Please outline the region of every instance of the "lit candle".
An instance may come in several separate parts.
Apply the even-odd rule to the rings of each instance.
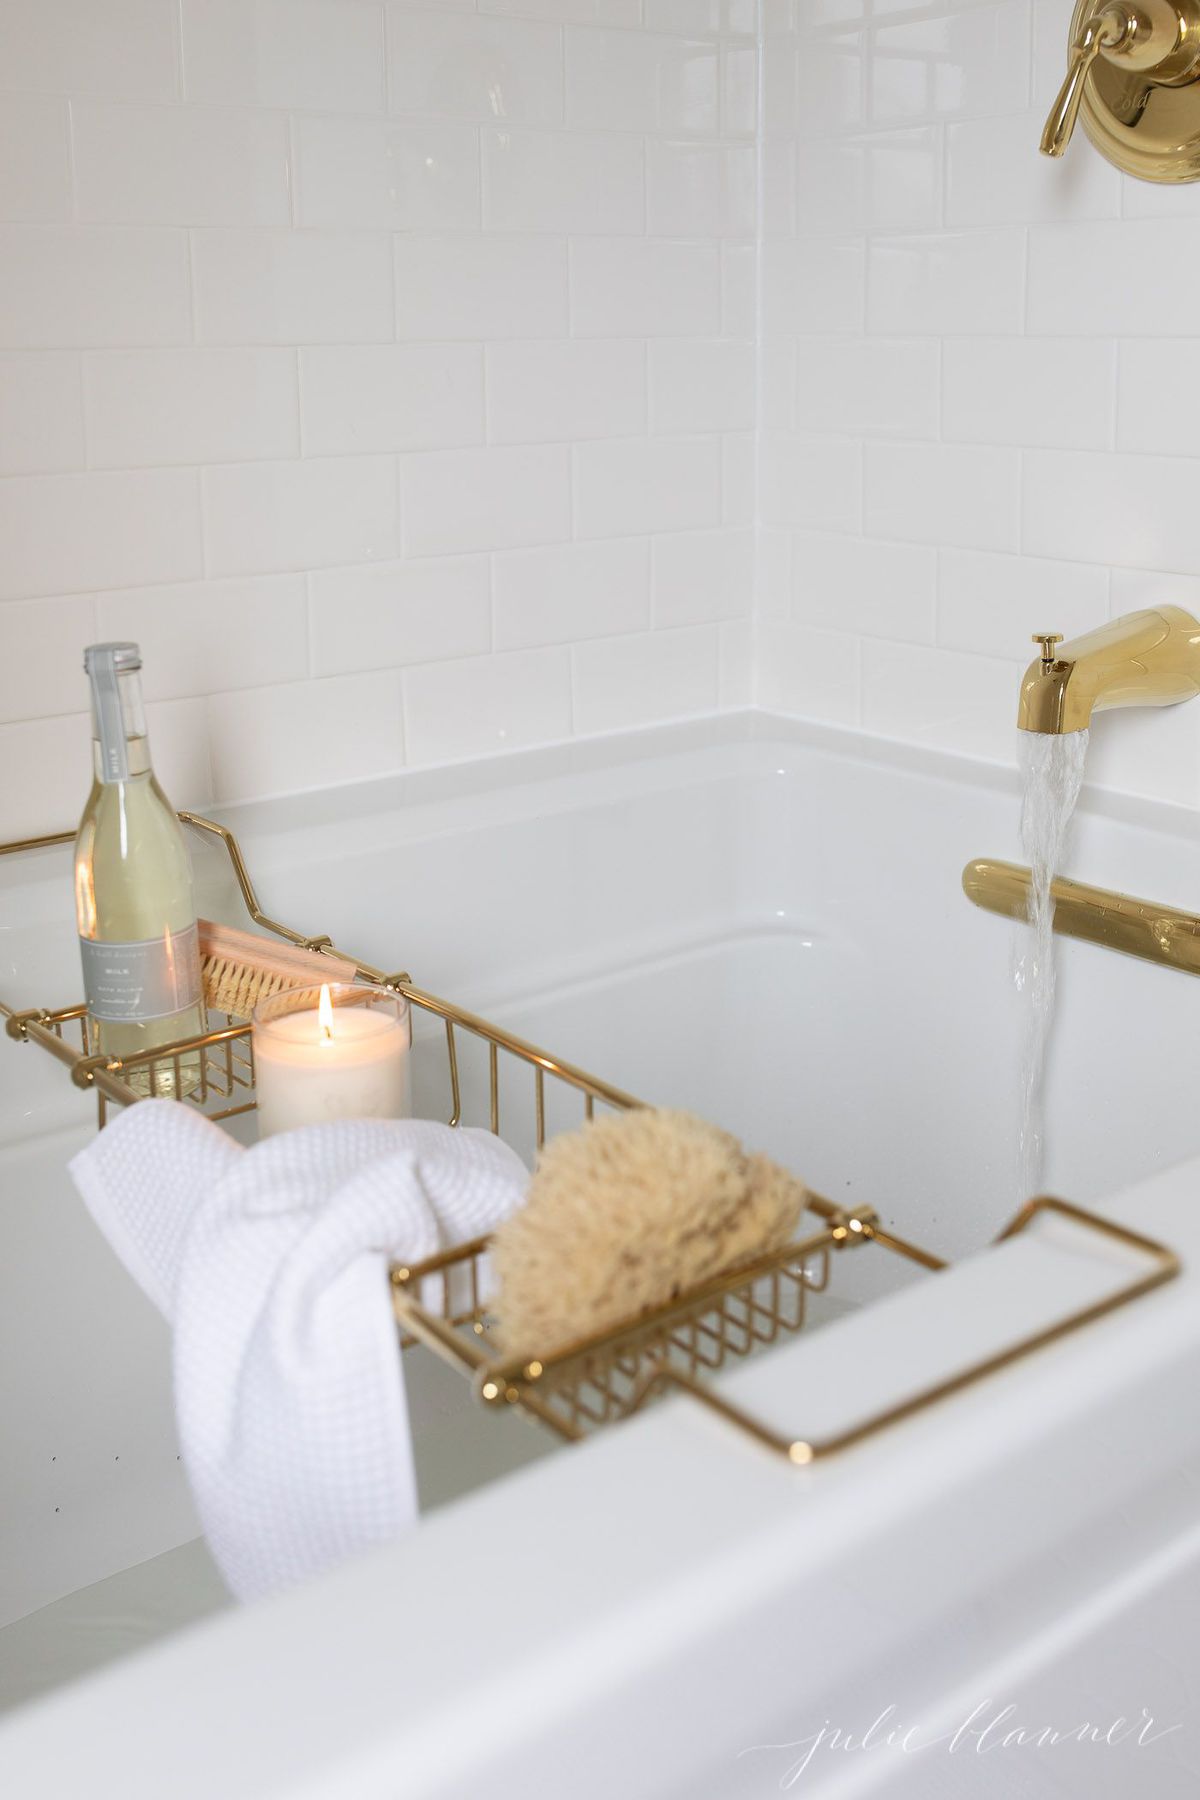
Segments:
[[[397,1118],[411,1115],[410,1035],[407,1002],[392,991],[342,983],[322,985],[318,1006],[312,1006],[312,990],[284,990],[262,1004],[254,1014],[253,1037],[260,1139],[294,1127],[343,1118]]]

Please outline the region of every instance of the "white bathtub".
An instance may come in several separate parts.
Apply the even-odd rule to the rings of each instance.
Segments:
[[[1008,1670],[1041,1723],[1071,1724],[1081,1681],[1092,1709],[1181,1718],[1194,1674],[1200,1313],[1187,1271],[1166,1290],[882,1438],[810,1470],[789,1469],[684,1401],[545,1458],[543,1440],[517,1419],[482,1418],[451,1376],[411,1365],[423,1490],[431,1515],[404,1544],[281,1602],[236,1614],[222,1604],[200,1554],[170,1425],[167,1344],[160,1324],[101,1245],[62,1175],[65,1156],[89,1129],[90,1107],[33,1049],[3,1048],[2,1566],[12,1696],[99,1661],[81,1642],[114,1594],[140,1619],[134,1638],[215,1613],[194,1629],[8,1720],[0,1752],[12,1792],[173,1795],[704,1795],[706,1800],[776,1791],[790,1760],[751,1745],[799,1740],[825,1718],[862,1732],[891,1703],[929,1732]],[[873,1206],[907,1236],[954,1260],[981,1249],[1016,1209],[1016,1005],[1008,976],[1012,928],[966,904],[959,873],[971,856],[1016,854],[1016,776],[943,756],[752,716],[230,811],[267,910],[502,1020],[647,1099],[693,1107],[774,1153],[831,1197]],[[1195,992],[1185,978],[1072,942],[1060,946],[1060,1009],[1048,1099],[1050,1188],[1198,1252]],[[840,1258],[822,1327],[725,1380],[786,1430],[827,1431],[1084,1300],[1129,1272],[1063,1226],[1005,1246],[948,1275],[917,1277],[877,1247]],[[1193,814],[1103,797],[1084,798],[1071,874],[1180,905],[1200,897]],[[0,995],[59,1004],[74,994],[68,894],[55,855],[1,870]],[[1197,1750],[1184,1731],[1133,1751],[1100,1752],[1034,1793],[1194,1792]],[[958,1774],[941,1753],[824,1755],[802,1777],[808,1791],[933,1793]],[[944,1791],[1010,1794],[1010,1762],[976,1758],[972,1778],[992,1785]],[[216,863],[200,864],[207,911],[219,910]],[[440,1068],[428,1052],[424,1093],[439,1103]],[[139,1730],[136,1767],[119,1750],[121,1729]]]

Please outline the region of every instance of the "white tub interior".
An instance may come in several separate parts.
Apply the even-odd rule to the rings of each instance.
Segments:
[[[1016,855],[1016,778],[958,760],[750,718],[229,812],[267,910],[486,1013],[646,1099],[698,1110],[787,1162],[827,1195],[871,1204],[903,1233],[954,1259],[985,1244],[1016,1208],[1016,1008],[1008,976],[1012,928],[966,904],[959,875],[969,857]],[[1,1677],[11,1703],[221,1604],[220,1590],[202,1554],[172,1435],[166,1331],[99,1240],[63,1174],[67,1154],[90,1131],[91,1103],[35,1051],[6,1044],[1,1092],[4,1300],[0,1352],[14,1377],[5,1385]],[[1200,1127],[1190,1100],[1200,1068],[1191,986],[1179,976],[1077,944],[1063,944],[1048,1107],[1049,1188],[1088,1202],[1200,1150]],[[430,1508],[549,1450],[550,1442],[516,1419],[480,1415],[451,1373],[421,1355],[409,1368],[423,1500]],[[1080,810],[1070,869],[1081,878],[1183,905],[1200,890],[1200,851],[1187,815],[1089,797]],[[64,1004],[76,990],[64,855],[47,852],[0,869],[3,995],[22,1004]],[[840,1261],[831,1312],[909,1280],[903,1265],[874,1249]],[[233,917],[222,866],[206,848],[199,859],[204,910]],[[417,1072],[421,1110],[443,1111],[444,1061],[431,1043]]]

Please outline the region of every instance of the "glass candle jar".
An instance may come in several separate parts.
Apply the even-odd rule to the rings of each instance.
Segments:
[[[347,1118],[398,1118],[411,1116],[411,1034],[408,1002],[394,990],[331,982],[318,988],[286,989],[263,1002],[254,1012],[252,1023],[260,1139],[299,1126]]]

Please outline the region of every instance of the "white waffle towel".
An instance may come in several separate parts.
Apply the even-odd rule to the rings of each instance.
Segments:
[[[73,1178],[98,1225],[140,1285],[173,1324],[175,1401],[180,1448],[208,1544],[232,1592],[244,1601],[274,1592],[369,1547],[395,1539],[417,1516],[417,1496],[402,1372],[387,1275],[389,1260],[416,1261],[489,1230],[522,1202],[529,1174],[516,1154],[491,1133],[421,1121],[344,1121],[282,1133],[246,1151],[191,1108],[173,1100],[146,1100],[118,1115],[70,1165]]]

